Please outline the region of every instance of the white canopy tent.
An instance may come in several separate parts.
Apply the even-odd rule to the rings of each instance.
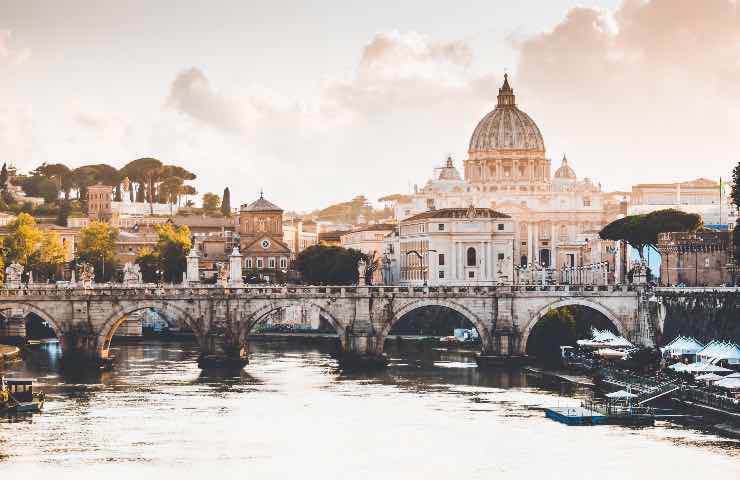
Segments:
[[[593,328],[592,331],[592,339],[578,340],[577,343],[580,346],[597,348],[601,347],[620,348],[630,348],[634,346],[632,343],[625,338],[614,333],[608,330],[600,330]]]
[[[730,364],[740,364],[740,346],[733,342],[715,340],[706,345],[703,349],[697,352],[697,356],[701,361],[715,363],[719,361],[726,361]]]
[[[607,394],[606,393],[606,397],[612,400],[629,400],[637,397],[638,395],[632,393],[624,390],[621,390]]]
[[[721,380],[715,382],[714,385],[715,386],[723,388],[730,390],[740,390],[740,377],[726,377]]]
[[[724,377],[720,376],[715,373],[706,373],[696,377],[696,380],[704,381],[709,383],[723,379]]]
[[[693,337],[685,337],[680,335],[664,346],[660,348],[661,352],[677,356],[680,355],[695,355],[705,347]]]

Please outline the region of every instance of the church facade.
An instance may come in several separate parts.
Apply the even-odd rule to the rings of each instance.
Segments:
[[[546,155],[545,142],[537,124],[524,112],[517,107],[515,96],[506,76],[500,89],[496,107],[481,120],[473,132],[469,144],[468,157],[463,163],[463,178],[450,157],[442,167],[435,169],[434,176],[424,186],[395,204],[396,218],[400,221],[430,210],[476,207],[495,210],[511,217],[513,232],[513,263],[520,266],[533,265],[557,268],[583,265],[582,250],[589,240],[594,239],[601,228],[626,213],[628,203],[624,192],[604,192],[599,184],[587,178],[579,179],[565,156],[553,176],[551,172],[551,161]]]
[[[262,194],[257,200],[249,204],[241,205],[237,228],[240,239],[240,250],[243,260],[243,268],[247,270],[280,270],[284,271],[288,269],[291,255],[291,251],[284,241],[283,224],[283,209],[266,200]]]

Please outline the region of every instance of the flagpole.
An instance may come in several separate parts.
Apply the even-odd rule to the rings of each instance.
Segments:
[[[719,197],[720,195],[719,202],[719,223],[721,229],[722,221],[722,201],[723,203],[722,194],[722,179],[720,176],[719,183]]]

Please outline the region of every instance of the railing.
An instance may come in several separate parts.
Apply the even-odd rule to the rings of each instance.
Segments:
[[[734,413],[740,413],[740,400],[726,395],[707,391],[693,387],[685,387],[680,390],[679,398],[704,405]]]
[[[88,288],[78,285],[61,285],[25,284],[16,288],[0,287],[0,299],[10,297],[66,297],[78,295],[87,296],[110,297],[151,295],[156,296],[176,295],[183,296],[239,295],[260,296],[330,296],[365,295],[367,290],[372,295],[448,297],[454,296],[471,297],[484,297],[502,294],[537,294],[542,293],[554,295],[569,293],[598,296],[607,293],[623,294],[633,292],[634,288],[628,285],[612,285],[597,287],[585,285],[500,285],[496,286],[484,285],[406,286],[338,286],[268,285],[238,285],[226,286],[207,284],[184,285],[162,284],[95,284]]]

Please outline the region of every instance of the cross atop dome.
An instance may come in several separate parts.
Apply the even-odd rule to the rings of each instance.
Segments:
[[[504,82],[502,86],[499,90],[498,99],[498,106],[515,106],[515,96],[513,90],[509,84],[508,79],[508,73],[504,73]]]

